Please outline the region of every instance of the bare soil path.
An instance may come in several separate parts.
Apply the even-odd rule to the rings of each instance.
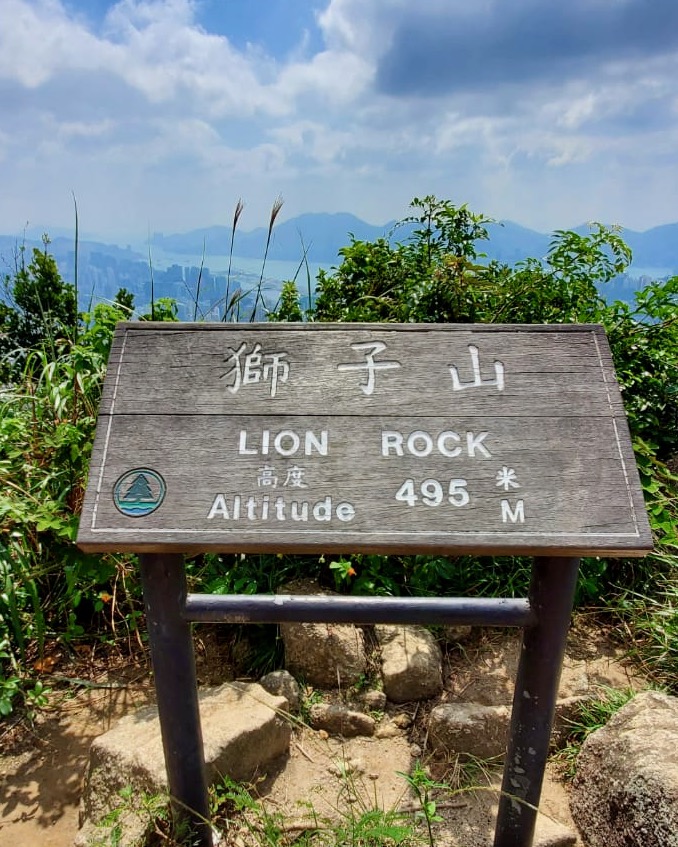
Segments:
[[[136,662],[108,659],[98,665],[78,657],[58,664],[48,678],[57,690],[48,709],[39,715],[32,726],[8,722],[0,725],[0,847],[71,847],[78,828],[78,807],[83,776],[91,740],[111,727],[118,718],[150,702],[153,687],[144,658]],[[356,762],[356,778],[372,795],[378,790],[385,806],[404,801],[403,781],[394,772],[405,768],[425,746],[424,720],[416,719],[408,736],[379,740],[378,744],[358,738],[347,742],[324,738],[308,729],[296,734],[288,757],[261,788],[270,808],[293,809],[298,800],[314,799],[331,809],[341,789],[332,784],[332,775],[338,761]],[[504,632],[483,631],[449,654],[444,699],[462,699],[488,704],[510,703],[519,648],[518,637]],[[560,686],[563,697],[587,688],[593,693],[605,686],[614,688],[643,687],[604,631],[579,620],[571,632]],[[490,843],[497,798],[492,792],[485,791],[464,795],[441,809],[446,821],[441,826],[441,842],[476,847]],[[567,791],[553,766],[548,768],[540,806],[548,816],[574,830],[569,813]],[[209,666],[209,683],[217,682],[214,666],[202,656],[198,666]],[[328,795],[323,799],[319,787],[326,786]],[[422,719],[428,707],[424,705],[418,711]],[[438,764],[441,775],[446,765]]]

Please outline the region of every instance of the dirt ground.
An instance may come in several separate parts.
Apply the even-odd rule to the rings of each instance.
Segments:
[[[89,655],[61,658],[44,680],[56,690],[48,708],[30,726],[26,721],[0,724],[0,847],[70,847],[78,829],[78,803],[91,740],[111,727],[118,718],[151,701],[153,694],[146,660],[110,659],[95,662]],[[317,813],[330,818],[337,815],[342,797],[355,806],[377,802],[383,808],[406,807],[413,802],[398,771],[407,772],[416,758],[426,761],[425,717],[432,704],[407,704],[397,710],[413,719],[408,732],[393,738],[337,740],[306,729],[295,732],[288,757],[270,769],[259,791],[268,810],[285,812],[291,827],[303,828],[310,800]],[[520,644],[516,635],[487,630],[477,633],[447,654],[446,679],[442,701],[460,699],[488,704],[510,703]],[[561,680],[561,698],[586,690],[593,693],[605,686],[616,688],[642,687],[604,631],[581,620],[572,628]],[[461,791],[440,801],[439,811],[446,821],[437,825],[440,843],[477,847],[491,845],[497,796],[501,770],[477,777],[484,791]],[[542,793],[539,827],[549,827],[551,819],[575,831],[569,813],[567,790],[554,767],[549,764]],[[453,763],[430,762],[432,777],[449,779]],[[215,683],[219,674],[207,656],[199,654],[199,668],[209,666],[209,683]]]

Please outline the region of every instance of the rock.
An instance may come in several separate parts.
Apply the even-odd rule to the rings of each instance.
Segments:
[[[444,625],[442,629],[443,638],[448,642],[460,644],[468,641],[472,633],[472,627],[467,625]]]
[[[383,688],[388,699],[397,703],[428,699],[438,694],[442,689],[442,662],[440,650],[432,634],[423,628],[410,626],[377,625],[374,630],[381,649]]]
[[[367,736],[372,736],[375,732],[376,723],[373,718],[360,712],[353,711],[343,706],[324,704],[313,704],[309,710],[310,724],[315,729],[324,730],[330,734],[344,737]]]
[[[285,664],[289,671],[312,685],[322,688],[348,687],[358,681],[366,671],[367,664],[361,630],[349,624],[302,623],[283,623],[280,628],[285,650]]]
[[[256,684],[228,683],[218,688],[200,691],[199,698],[204,750],[208,781],[213,784],[226,774],[236,780],[250,780],[266,763],[288,751],[291,732],[289,723],[280,716],[289,707],[286,698],[273,696]],[[129,807],[139,808],[138,798],[140,794],[159,795],[167,793],[167,781],[157,708],[151,705],[121,719],[114,728],[96,739],[91,747],[80,812],[81,829],[76,844],[87,844],[95,832],[99,838],[105,833],[95,825],[111,811],[121,806],[120,791],[131,786],[133,800]],[[141,843],[149,821],[134,814],[124,814],[122,847]]]
[[[375,737],[379,739],[386,739],[398,737],[403,735],[403,731],[396,726],[392,721],[386,721],[381,723],[380,723],[375,732]]]
[[[537,817],[533,842],[532,847],[576,847],[577,841],[577,835],[565,826],[555,821],[543,814],[539,813]]]
[[[590,847],[678,847],[678,698],[656,692],[645,692],[638,695],[618,711],[603,728],[591,733],[580,750],[570,803],[573,818]]]
[[[412,725],[413,721],[411,716],[405,713],[401,713],[393,716],[393,723],[399,728],[404,730],[410,728]]]
[[[432,750],[437,753],[450,753],[465,754],[481,759],[488,759],[504,755],[508,731],[510,710],[505,706],[488,706],[472,703],[450,703],[439,705],[432,710],[429,720],[429,738]]]
[[[379,690],[370,690],[363,693],[361,699],[364,705],[369,710],[383,712],[387,703],[387,698],[384,692]]]
[[[303,623],[288,622],[280,624],[281,636],[284,644],[286,669],[295,676],[312,685],[322,688],[348,687],[357,682],[366,673],[367,665],[362,631],[351,624]],[[326,594],[313,581],[297,581],[286,586],[279,592],[285,594],[319,595]]]
[[[301,698],[299,685],[291,674],[285,670],[278,670],[267,674],[259,680],[259,684],[269,693],[275,695],[284,697],[288,702],[290,710],[294,712],[298,711],[300,707]]]

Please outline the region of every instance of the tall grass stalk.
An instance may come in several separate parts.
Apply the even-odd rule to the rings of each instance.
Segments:
[[[308,303],[306,311],[308,315],[312,310],[312,292],[311,275],[307,256],[311,245],[305,246],[303,235],[299,230],[299,236],[302,249],[302,258],[296,271],[294,277],[295,284],[303,266],[305,269]]]
[[[152,262],[150,229],[149,227],[148,238],[148,257],[150,278],[151,298],[151,320],[155,321],[155,307],[154,284],[153,266]]]
[[[254,321],[256,317],[256,312],[259,300],[262,296],[261,294],[266,263],[273,230],[277,216],[280,212],[284,202],[282,195],[278,195],[272,206],[269,223],[265,248],[261,271],[255,297],[254,304],[250,318],[250,322]]]
[[[231,310],[231,305],[229,300],[230,296],[230,282],[235,233],[237,228],[240,217],[244,209],[244,204],[241,197],[239,198],[236,205],[233,218],[229,251],[229,258],[224,306],[223,321],[226,321]]]
[[[79,219],[77,201],[74,191],[72,192],[74,207],[75,230],[74,237],[74,285],[76,306],[76,310],[74,330],[74,340],[77,345],[79,332],[79,297],[78,276],[79,260],[78,262],[79,240]]]
[[[199,303],[201,284],[205,261],[206,245],[206,239],[203,237],[203,247],[200,268],[196,288],[196,292],[194,300],[193,322],[197,321],[197,319],[199,308]],[[204,315],[202,315],[203,319]]]

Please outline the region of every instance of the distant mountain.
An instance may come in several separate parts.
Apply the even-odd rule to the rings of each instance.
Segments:
[[[172,235],[155,234],[151,241],[152,271],[155,295],[173,297],[182,304],[186,315],[193,311],[192,295],[200,275],[202,293],[213,302],[220,301],[225,284],[223,257],[229,254],[231,230],[224,226],[212,226]],[[316,265],[332,266],[340,263],[339,251],[350,243],[351,234],[358,240],[371,241],[384,236],[394,242],[406,242],[416,225],[410,224],[394,228],[394,220],[381,226],[368,224],[350,213],[309,213],[281,222],[274,227],[268,258],[298,264],[306,249],[308,261]],[[101,241],[81,239],[78,246],[78,278],[81,309],[89,309],[93,302],[112,300],[120,286],[133,292],[139,305],[150,301],[151,272],[147,247],[136,250]],[[605,286],[602,292],[607,299],[631,300],[635,290],[647,282],[647,275],[656,279],[666,274],[678,274],[678,222],[639,232],[625,229],[621,234],[632,249],[634,262],[626,275]],[[546,256],[552,237],[509,221],[488,224],[489,241],[478,242],[478,250],[487,257],[511,265],[528,257],[541,259]],[[258,282],[259,265],[255,274],[245,260],[263,258],[267,232],[264,227],[249,231],[235,231],[233,280],[246,291],[254,288]],[[64,279],[74,281],[75,258],[73,236],[59,233],[47,248],[54,255]],[[0,235],[0,279],[13,271],[22,237]],[[43,247],[37,230],[26,231],[23,241],[28,261],[33,247]],[[266,272],[267,284],[275,290],[286,271],[269,265]],[[202,271],[200,267],[203,249],[207,260]],[[585,234],[589,227],[582,225],[575,230]],[[222,270],[210,272],[209,262]]]
[[[489,241],[479,242],[477,246],[481,252],[486,253],[489,258],[511,265],[528,257],[540,259],[547,254],[551,236],[540,233],[507,220],[487,225]]]
[[[634,265],[647,267],[663,267],[672,268],[674,273],[678,272],[678,223],[673,223],[656,227],[644,232],[638,232],[623,230],[622,236],[632,249]]]
[[[334,263],[338,257],[338,251],[349,243],[351,233],[357,240],[370,241],[387,236],[392,225],[376,226],[367,223],[349,213],[308,213],[278,224],[274,227],[272,240],[268,255],[270,259],[291,261],[299,260],[307,248],[309,260],[320,263]],[[214,226],[180,234],[166,235],[154,234],[151,245],[169,253],[194,257],[202,254],[204,244],[207,255],[228,255],[230,247],[231,228],[223,226]],[[268,229],[262,227],[248,232],[236,230],[233,254],[240,257],[259,259],[263,257]]]
[[[350,213],[308,213],[283,222],[274,227],[268,258],[275,260],[299,261],[307,248],[309,261],[327,264],[337,263],[339,250],[348,244],[352,235],[358,240],[372,241],[380,237],[389,237],[394,241],[406,241],[412,230],[412,226],[403,226],[392,232],[395,222],[391,221],[381,226],[368,224]],[[479,242],[478,247],[488,258],[511,264],[528,257],[543,258],[546,254],[553,235],[541,233],[507,220],[488,225],[489,241]],[[634,264],[641,267],[666,267],[678,273],[678,223],[655,227],[644,232],[623,229],[622,235],[633,251]],[[203,254],[203,246],[208,256],[229,254],[231,229],[224,226],[212,226],[187,232],[167,235],[155,234],[152,239],[152,246],[171,254],[189,257],[194,261]],[[245,258],[262,259],[266,241],[267,230],[262,227],[251,231],[236,231],[233,254]],[[588,225],[582,225],[574,229],[582,234],[588,232]]]
[[[123,261],[147,261],[145,257],[128,246],[124,248],[114,244],[96,241],[80,240],[78,246],[79,259],[87,260],[94,254],[98,254]],[[4,266],[11,265],[20,248],[24,246],[26,259],[29,262],[33,248],[43,249],[42,240],[35,238],[0,235],[0,271]],[[58,263],[69,261],[73,262],[75,250],[74,236],[57,236],[49,241],[48,252],[54,256]]]

